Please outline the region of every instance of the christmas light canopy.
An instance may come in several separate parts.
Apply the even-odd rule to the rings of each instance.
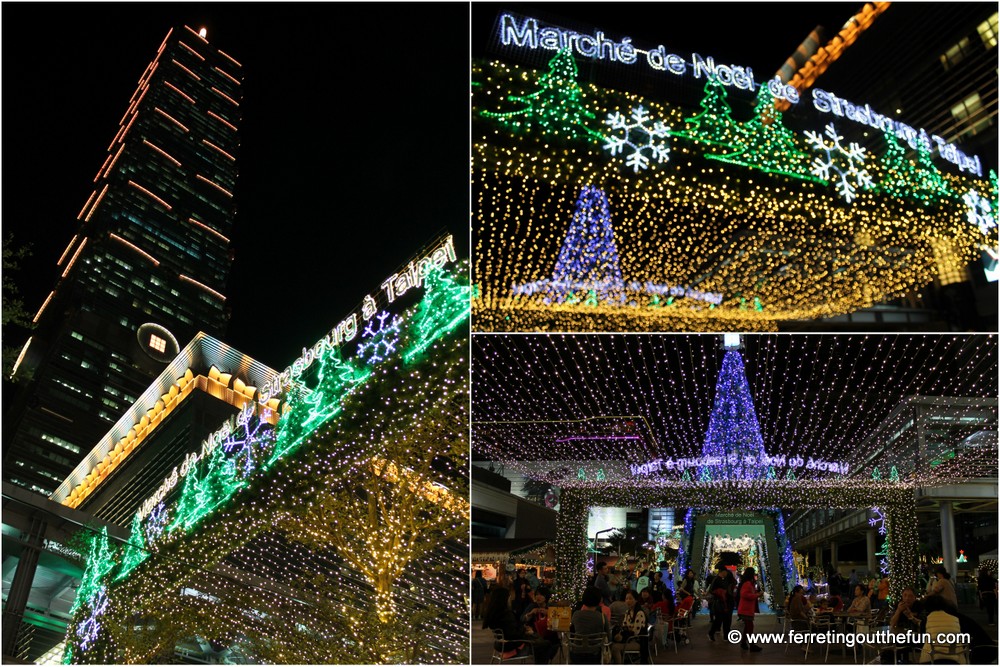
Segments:
[[[534,70],[499,61],[473,63],[473,156],[474,328],[485,331],[581,330],[585,331],[770,330],[785,321],[830,318],[902,297],[934,281],[948,266],[973,261],[984,244],[995,248],[995,182],[978,159],[938,136],[828,91],[813,88],[807,101],[781,81],[758,80],[751,68],[698,53],[677,54],[664,45],[635,45],[630,37],[568,30],[533,17],[501,13],[494,37],[503,54],[552,54],[546,69]],[[574,61],[583,58],[626,81],[633,71],[702,89],[698,108],[584,81]],[[566,277],[567,255],[589,272],[603,264],[599,277]],[[599,220],[600,234],[580,234],[582,210]],[[869,133],[884,140],[862,144]],[[614,268],[607,263],[614,239]]]

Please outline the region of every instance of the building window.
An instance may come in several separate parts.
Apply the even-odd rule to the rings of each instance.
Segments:
[[[40,434],[41,439],[64,448],[75,453],[80,453],[80,447],[77,446],[59,437],[44,432]]]
[[[973,135],[990,126],[991,122],[990,118],[985,114],[981,99],[978,93],[974,93],[958,104],[951,108],[951,112],[959,127],[963,128],[960,135]]]
[[[161,353],[165,353],[167,341],[164,339],[154,334],[151,334],[149,342],[149,347]]]
[[[963,38],[959,43],[953,46],[940,56],[940,60],[945,71],[949,70],[955,66],[965,58],[970,53],[970,42],[969,38]]]
[[[979,25],[977,29],[980,36],[986,48],[995,48],[998,44],[998,13],[994,13],[990,18]]]

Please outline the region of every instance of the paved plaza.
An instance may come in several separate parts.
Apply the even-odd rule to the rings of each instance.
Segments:
[[[853,649],[831,646],[827,656],[825,646],[813,645],[806,656],[801,646],[777,644],[763,645],[760,653],[749,653],[741,651],[738,645],[729,644],[720,633],[715,642],[708,641],[707,632],[709,625],[708,614],[702,613],[696,616],[689,634],[690,644],[680,646],[676,653],[672,644],[666,648],[662,648],[652,658],[653,664],[754,664],[758,665],[779,664],[851,664],[872,663],[876,656],[869,649],[864,657],[859,646],[856,661]],[[490,664],[492,635],[490,630],[483,629],[481,621],[473,621],[471,659],[473,664]],[[983,625],[995,642],[997,638],[997,625],[987,626],[985,614],[973,605],[963,604],[959,610]],[[755,627],[757,633],[781,632],[781,624],[773,614],[757,616]],[[742,623],[736,621],[734,616],[733,629],[742,629]],[[561,653],[552,662],[566,662]]]

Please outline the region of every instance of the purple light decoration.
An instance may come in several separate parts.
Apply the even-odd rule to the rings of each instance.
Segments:
[[[566,287],[566,291],[583,290],[593,291],[599,300],[608,300],[623,303],[625,298],[625,287],[613,231],[609,206],[606,194],[600,187],[584,185],[577,200],[574,214],[559,254],[553,275],[553,297],[558,303],[566,300],[565,291],[556,292],[557,286]]]
[[[699,469],[699,479],[714,480],[728,479],[741,480],[756,480],[766,477],[767,467],[761,463],[748,464],[744,462],[744,456],[752,456],[757,463],[763,461],[766,455],[752,397],[746,377],[742,356],[738,349],[727,349],[725,353],[722,366],[717,381],[715,399],[702,451],[703,456],[721,457],[724,462],[718,466],[705,466]]]
[[[626,439],[637,440],[642,438],[639,436],[573,436],[556,440],[556,442],[563,442],[573,440],[617,440]]]

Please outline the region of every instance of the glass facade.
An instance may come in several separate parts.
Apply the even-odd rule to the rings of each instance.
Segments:
[[[217,337],[224,332],[227,320],[225,286],[231,265],[230,238],[234,219],[242,66],[189,27],[171,29],[143,73],[94,180],[94,189],[79,212],[77,232],[59,259],[56,287],[35,316],[36,329],[18,370],[20,392],[5,417],[4,480],[43,494],[49,495],[166,364],[162,359],[174,357],[178,340],[185,344],[199,329]],[[174,339],[138,330],[150,322],[172,333]]]

